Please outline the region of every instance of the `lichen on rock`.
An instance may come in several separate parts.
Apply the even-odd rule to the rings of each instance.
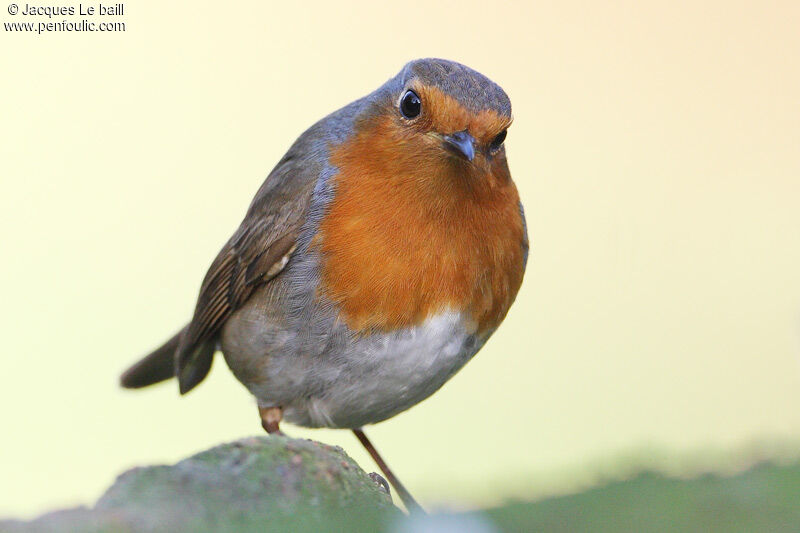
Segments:
[[[354,518],[360,519],[366,527],[383,521],[400,512],[392,505],[390,496],[341,449],[307,440],[271,436],[249,438],[215,447],[169,466],[138,467],[123,473],[92,508],[78,508],[50,513],[30,522],[0,522],[0,530],[9,532],[48,531],[122,532],[169,531],[285,531],[288,526],[293,531],[312,530],[322,524],[333,525],[338,521],[351,523]]]

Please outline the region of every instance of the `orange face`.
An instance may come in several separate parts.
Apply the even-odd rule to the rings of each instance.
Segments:
[[[507,129],[511,124],[513,118],[502,115],[491,109],[486,109],[476,112],[469,111],[453,97],[443,92],[438,88],[416,82],[402,92],[394,108],[387,109],[384,117],[392,120],[387,133],[398,147],[396,157],[415,159],[420,165],[439,164],[445,171],[448,166],[456,166],[455,173],[464,173],[490,179],[495,176],[508,173],[503,143]],[[408,97],[415,97],[419,103],[419,114],[415,116],[405,115],[404,104]],[[471,151],[468,158],[464,151]]]
[[[332,148],[331,161],[339,170],[334,179],[335,195],[314,241],[322,253],[321,291],[341,308],[344,321],[355,331],[386,330],[417,325],[437,312],[464,311],[474,332],[481,333],[494,329],[505,316],[521,284],[524,262],[524,230],[516,188],[511,180],[503,147],[491,145],[512,121],[490,110],[472,113],[437,88],[418,85],[412,88],[421,101],[421,112],[415,117],[404,116],[400,101],[357,123],[355,135],[348,141]],[[468,147],[450,145],[469,141],[474,150],[470,155]]]
[[[498,152],[501,146],[493,147],[491,143],[511,125],[512,118],[501,115],[494,110],[486,109],[476,112],[468,111],[453,97],[444,93],[438,88],[416,84],[412,88],[419,96],[422,103],[422,110],[419,116],[409,122],[409,126],[422,133],[431,142],[441,141],[442,137],[466,130],[476,141],[476,157],[480,159],[485,163]]]

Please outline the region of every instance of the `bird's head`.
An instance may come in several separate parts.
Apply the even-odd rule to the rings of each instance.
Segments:
[[[512,119],[510,100],[503,89],[483,75],[459,63],[440,59],[419,59],[409,63],[393,78],[371,95],[371,107],[356,122],[361,138],[356,141],[364,151],[371,152],[367,159],[380,160],[391,167],[394,176],[413,176],[443,183],[448,176],[463,183],[483,183],[508,180],[504,141]]]
[[[398,124],[414,139],[432,149],[438,149],[441,156],[452,156],[482,166],[496,158],[504,156],[504,142],[507,130],[512,121],[510,101],[504,90],[483,75],[461,64],[441,59],[422,59],[408,63],[398,76],[394,98]]]

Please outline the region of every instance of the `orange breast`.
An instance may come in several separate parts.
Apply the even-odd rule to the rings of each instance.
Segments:
[[[520,286],[523,276],[524,232],[517,191],[509,175],[505,159],[494,161],[487,172],[434,152],[429,145],[408,136],[390,115],[360,127],[353,139],[333,149],[332,162],[339,170],[335,177],[335,196],[314,240],[321,252],[321,291],[341,308],[343,320],[355,331],[386,330],[417,325],[433,314],[449,309],[463,311],[471,320],[471,329],[480,334],[495,328],[505,316]]]

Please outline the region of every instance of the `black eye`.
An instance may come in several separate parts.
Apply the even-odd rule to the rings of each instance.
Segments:
[[[411,119],[417,117],[421,111],[421,101],[417,94],[413,90],[408,90],[403,96],[400,103],[400,110],[404,117]]]
[[[490,144],[490,150],[494,151],[498,150],[503,143],[505,139],[507,134],[507,130],[504,130],[494,138]]]

